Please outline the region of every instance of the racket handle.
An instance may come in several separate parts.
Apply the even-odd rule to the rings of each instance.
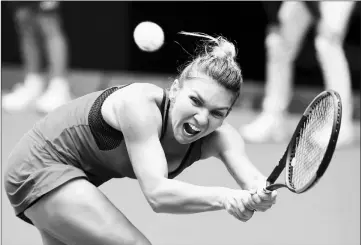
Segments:
[[[271,184],[267,186],[264,189],[263,187],[263,192],[267,194],[269,194],[274,190],[276,190],[283,187],[287,187],[286,185],[277,183],[278,184]],[[252,192],[250,193],[253,195],[257,193],[257,191],[255,190]]]
[[[269,193],[273,191],[274,190],[276,190],[283,187],[288,187],[284,184],[270,184],[272,185],[268,185],[265,189],[264,187],[264,191],[265,193]]]

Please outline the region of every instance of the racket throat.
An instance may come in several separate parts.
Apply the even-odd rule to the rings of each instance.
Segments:
[[[286,151],[280,160],[278,164],[273,170],[272,172],[267,179],[267,184],[273,184],[280,175],[284,168],[285,168],[287,155],[287,151]]]

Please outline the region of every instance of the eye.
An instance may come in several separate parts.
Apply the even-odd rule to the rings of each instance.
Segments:
[[[218,111],[214,111],[213,113],[212,111],[212,115],[217,118],[221,118],[225,116],[224,115],[223,113]]]
[[[194,105],[197,106],[201,106],[202,104],[200,100],[192,96],[190,98]]]

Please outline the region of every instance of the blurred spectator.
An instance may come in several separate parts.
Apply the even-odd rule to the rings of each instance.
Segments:
[[[23,62],[25,75],[24,82],[15,87],[13,91],[3,96],[2,105],[5,110],[12,111],[22,110],[28,106],[31,102],[35,101],[36,109],[46,113],[67,102],[71,98],[69,86],[66,76],[67,64],[68,60],[67,53],[67,43],[62,29],[61,20],[59,13],[59,1],[35,1],[23,2],[12,1],[8,3],[10,8],[14,15],[19,41],[22,60]],[[42,62],[42,51],[45,51],[45,57],[48,63],[49,81],[46,91],[45,89],[46,85],[45,78],[41,75]]]
[[[265,97],[263,101],[262,110],[261,114],[252,122],[240,128],[241,133],[246,140],[253,142],[260,142],[273,141],[280,142],[286,140],[289,136],[285,130],[285,122],[286,114],[292,95],[293,71],[294,62],[301,47],[304,38],[312,23],[316,22],[317,26],[315,38],[314,42],[318,60],[320,64],[326,89],[332,89],[336,91],[340,94],[343,105],[343,117],[339,139],[338,146],[344,145],[352,142],[353,138],[352,121],[352,114],[353,110],[352,101],[352,90],[351,77],[347,61],[343,47],[343,43],[347,30],[348,23],[354,7],[355,2],[349,1],[337,1],[314,2],[285,1],[280,5],[276,21],[271,15],[270,22],[271,26],[265,41],[267,52]]]

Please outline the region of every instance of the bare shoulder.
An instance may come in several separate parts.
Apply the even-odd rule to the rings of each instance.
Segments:
[[[153,84],[147,83],[134,83],[118,90],[117,90],[106,99],[102,107],[102,115],[104,119],[109,125],[118,130],[123,131],[125,126],[123,126],[135,123],[142,124],[145,126],[149,126],[153,124],[158,128],[162,121],[161,114],[159,109],[163,96],[163,89]]]
[[[122,104],[123,103],[131,103],[141,98],[143,102],[147,100],[152,101],[157,101],[158,97],[161,97],[163,89],[153,84],[149,83],[133,83],[123,88],[119,89],[111,95],[108,97],[110,97],[112,101],[112,96],[114,100],[112,102],[114,106],[118,106]]]
[[[239,133],[232,125],[225,121],[220,127],[210,134],[203,139],[202,150],[202,160],[211,157],[218,157],[221,153],[231,149],[234,145],[238,147],[244,145],[243,139]]]

